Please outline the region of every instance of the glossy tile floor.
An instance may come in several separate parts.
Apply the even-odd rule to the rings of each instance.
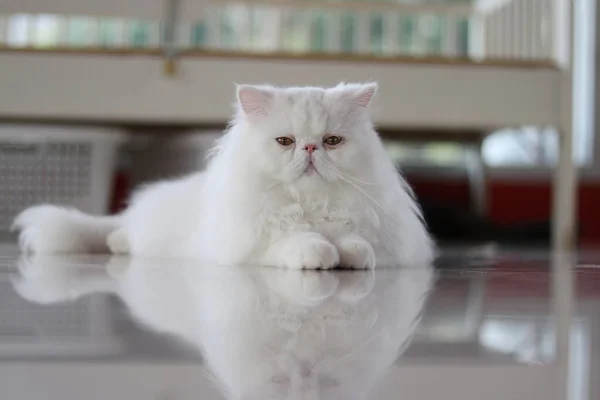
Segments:
[[[291,399],[380,400],[403,399],[497,399],[522,400],[541,399],[600,400],[600,368],[600,267],[600,254],[588,254],[574,261],[573,257],[553,257],[533,252],[507,253],[479,260],[459,250],[447,252],[434,267],[321,272],[280,270],[271,268],[212,266],[197,261],[117,258],[105,256],[21,257],[12,247],[0,247],[0,399],[5,400],[44,400],[117,399],[138,400],[220,399],[267,400]]]

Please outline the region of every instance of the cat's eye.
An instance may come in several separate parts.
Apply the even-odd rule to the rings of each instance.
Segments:
[[[333,136],[326,136],[328,137],[324,138],[323,143],[324,143],[330,146],[335,146],[339,144],[343,141],[343,138],[339,136],[331,135]]]
[[[294,142],[294,140],[292,138],[288,137],[277,137],[276,140],[280,145],[285,146],[289,146],[293,144]]]

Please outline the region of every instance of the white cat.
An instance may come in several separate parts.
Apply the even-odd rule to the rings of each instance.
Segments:
[[[16,218],[15,227],[21,230],[20,241],[23,250],[41,253],[80,253],[109,251],[159,257],[192,257],[219,264],[259,264],[293,268],[331,268],[337,265],[358,268],[372,268],[376,265],[412,265],[429,263],[434,255],[434,249],[411,191],[390,160],[371,122],[369,106],[377,88],[376,84],[341,84],[333,88],[276,88],[268,86],[238,86],[237,113],[230,127],[215,149],[206,171],[177,180],[149,185],[135,194],[128,209],[120,216],[104,217],[89,216],[74,210],[45,205],[29,208]]]

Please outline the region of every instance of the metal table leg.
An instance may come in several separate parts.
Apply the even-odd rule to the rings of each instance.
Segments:
[[[575,251],[576,233],[576,207],[577,189],[576,168],[573,161],[573,146],[572,129],[570,127],[562,129],[559,133],[559,155],[558,164],[555,170],[555,174],[553,188],[552,242],[554,251],[569,253]]]
[[[488,184],[487,179],[487,171],[482,153],[482,142],[467,146],[466,151],[466,166],[470,191],[471,203],[478,214],[482,216],[486,215],[487,211],[487,188]]]

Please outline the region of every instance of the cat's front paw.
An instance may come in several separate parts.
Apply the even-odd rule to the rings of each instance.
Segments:
[[[371,269],[375,267],[376,261],[375,253],[373,247],[364,239],[357,235],[348,235],[340,238],[335,243],[340,256],[340,266],[348,268],[365,269]]]
[[[337,266],[340,258],[336,247],[319,234],[305,233],[287,239],[285,243],[280,249],[280,258],[282,267],[297,269],[330,269]]]
[[[112,254],[130,254],[130,249],[127,234],[124,230],[120,229],[114,231],[108,236],[107,241],[107,245],[110,250]]]

